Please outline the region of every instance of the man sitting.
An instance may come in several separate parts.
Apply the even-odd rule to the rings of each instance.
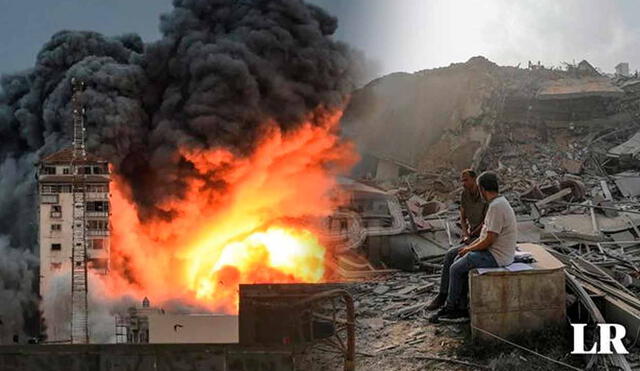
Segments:
[[[480,193],[488,205],[484,221],[479,238],[468,246],[455,247],[449,250],[445,257],[442,270],[440,290],[438,295],[426,308],[432,310],[445,306],[429,319],[433,323],[442,322],[463,322],[468,320],[467,300],[468,282],[468,271],[477,268],[490,268],[508,265],[512,263],[514,258],[517,238],[517,224],[515,214],[506,198],[500,195],[497,174],[490,172],[484,172],[476,179]]]
[[[486,211],[486,204],[479,191],[477,184],[477,176],[474,170],[470,169],[464,169],[461,174],[461,182],[463,186],[463,191],[460,200],[460,222],[463,235],[463,243],[468,244],[472,242],[479,237]]]

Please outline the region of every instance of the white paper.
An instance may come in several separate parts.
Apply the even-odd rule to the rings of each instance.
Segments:
[[[479,275],[480,275],[491,272],[504,272],[508,270],[502,267],[498,267],[496,268],[477,268],[477,271]]]
[[[531,270],[534,268],[528,264],[522,263],[512,263],[506,267],[507,270],[511,272],[515,272],[522,271]]]
[[[480,275],[487,273],[496,272],[514,272],[525,271],[535,269],[531,265],[523,263],[513,263],[505,267],[487,268],[477,268],[477,273]]]

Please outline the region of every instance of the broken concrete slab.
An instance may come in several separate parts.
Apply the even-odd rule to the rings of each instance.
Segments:
[[[382,295],[386,293],[390,290],[390,287],[385,285],[381,285],[383,284],[379,285],[373,290],[373,294],[374,293],[378,295]]]
[[[624,231],[616,233],[610,234],[610,236],[613,240],[617,242],[620,247],[625,248],[633,246],[640,244],[640,239],[636,242],[628,242],[630,241],[634,241],[637,239],[636,238],[631,232],[627,230],[628,231]]]
[[[640,196],[640,176],[630,176],[620,175],[615,177],[615,182],[621,193],[626,197],[635,197]]]
[[[625,155],[635,157],[640,153],[640,131],[633,135],[630,139],[623,143],[610,149],[607,154],[614,157],[620,157]]]
[[[604,237],[594,230],[591,214],[582,214],[560,215],[540,218],[540,222],[544,225],[544,230],[541,237],[544,239],[557,237],[564,238],[589,240],[590,241],[603,241]],[[640,215],[622,212],[618,217],[609,217],[597,214],[595,216],[596,221],[599,231],[607,233],[613,233],[627,230],[634,225],[640,225]]]
[[[568,195],[572,193],[572,189],[570,188],[565,188],[541,200],[536,202],[535,204],[537,208],[540,208],[548,204],[561,199]]]
[[[540,241],[540,236],[542,229],[536,225],[536,223],[532,221],[521,221],[517,223],[518,232],[517,235],[518,242],[521,243],[529,242],[532,243],[536,243]]]
[[[539,89],[536,95],[536,99],[541,100],[572,99],[590,97],[613,98],[623,97],[624,91],[614,85],[610,79],[606,78],[584,78],[582,79],[563,79],[547,82]]]
[[[606,180],[601,180],[600,183],[603,193],[605,201],[606,200],[613,200],[613,198],[608,186]]]

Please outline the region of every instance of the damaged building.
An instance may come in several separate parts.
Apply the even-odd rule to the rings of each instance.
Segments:
[[[337,39],[337,19],[304,1],[174,0],[174,9],[161,17],[161,39],[148,43],[132,33],[110,38],[91,31],[60,31],[42,48],[32,69],[0,79],[0,174],[10,211],[0,213],[0,250],[14,252],[2,270],[12,273],[3,288],[13,301],[0,318],[0,370],[221,370],[228,371],[361,370],[640,370],[640,82],[623,62],[611,77],[585,60],[555,68],[529,62],[527,66],[500,66],[481,56],[445,67],[383,76],[356,90],[358,53]],[[433,323],[431,300],[438,297],[446,253],[467,238],[460,211],[463,169],[494,172],[514,212],[518,238],[514,262],[502,267],[473,270],[461,282],[468,299],[468,324]],[[621,323],[627,331],[621,341],[629,354],[572,354],[571,324],[586,324],[586,344],[599,340],[598,325]]]
[[[73,148],[67,148],[43,158],[38,167],[39,194],[40,266],[40,294],[43,298],[44,316],[47,323],[47,340],[53,342],[65,342],[71,340],[70,326],[72,314],[71,287],[57,282],[71,275],[74,267],[73,256],[80,248],[86,255],[86,264],[88,269],[97,274],[108,274],[110,253],[109,234],[109,174],[108,163],[89,154],[84,159],[74,159]],[[86,288],[87,278],[82,270],[76,279],[83,281]],[[84,236],[80,238],[73,233],[82,228]]]
[[[341,283],[300,285],[241,285],[238,316],[169,313],[145,300],[114,319],[117,344],[91,345],[81,350],[105,365],[116,362],[123,367],[138,362],[164,362],[175,368],[186,366],[205,367],[197,358],[204,353],[215,355],[205,365],[235,370],[254,369],[457,369],[497,367],[501,364],[522,364],[522,358],[533,359],[544,369],[554,369],[562,364],[587,369],[617,368],[629,371],[640,366],[636,351],[640,326],[640,209],[637,204],[640,193],[639,91],[635,80],[603,77],[583,63],[571,69],[500,67],[479,56],[466,62],[413,74],[395,74],[376,80],[355,93],[343,119],[345,134],[355,140],[363,156],[351,178],[339,178],[337,189],[348,201],[321,222],[320,240],[334,252],[328,262],[330,280]],[[518,219],[519,265],[470,274],[470,326],[434,326],[427,322],[427,303],[437,293],[443,254],[463,237],[459,222],[460,171],[467,168],[494,170],[501,177],[503,194],[510,200]],[[57,238],[52,224],[70,207],[64,181],[67,150],[44,159],[40,165],[42,248],[49,253],[47,269],[57,268],[52,244],[70,244]],[[631,354],[585,357],[567,355],[570,335],[565,331],[568,321],[587,324],[622,323],[628,331],[624,341]],[[12,355],[19,347],[4,350],[0,358],[23,366],[58,361],[54,345],[19,360]],[[88,155],[85,180],[96,179],[95,187],[108,191],[109,177],[105,163]],[[512,347],[478,354],[477,339]],[[161,355],[179,348],[174,343],[181,343],[182,357],[170,360]],[[108,248],[108,238],[101,249],[88,249],[88,259]],[[85,203],[88,212],[108,212],[108,202],[99,211]],[[531,334],[529,348],[522,343],[522,334]],[[508,338],[523,346],[526,351],[503,342]],[[555,340],[547,347],[540,345],[548,335]],[[136,355],[125,347],[133,344],[140,347]]]
[[[637,350],[640,321],[640,270],[639,154],[638,133],[640,127],[636,79],[622,76],[606,77],[586,61],[564,69],[533,66],[528,68],[500,67],[479,56],[465,63],[408,74],[393,74],[376,80],[355,93],[343,120],[346,134],[357,143],[366,163],[368,157],[411,165],[416,171],[392,178],[387,171],[380,176],[364,163],[354,173],[365,183],[399,200],[406,228],[398,233],[364,239],[358,249],[369,265],[356,263],[352,256],[341,266],[351,268],[350,276],[381,277],[372,283],[360,284],[354,299],[361,303],[362,345],[370,356],[363,359],[366,364],[374,364],[381,353],[413,360],[409,363],[385,363],[418,368],[419,360],[430,359],[432,368],[454,366],[459,358],[433,356],[434,342],[449,343],[441,353],[450,355],[467,341],[456,332],[432,330],[427,326],[412,331],[416,322],[426,321],[427,298],[437,287],[439,266],[444,251],[458,243],[462,235],[458,222],[459,173],[466,168],[497,171],[504,185],[501,191],[510,200],[518,217],[518,245],[524,250],[529,243],[545,255],[528,264],[530,272],[501,273],[507,281],[525,279],[539,269],[557,276],[536,281],[558,284],[542,289],[532,286],[522,292],[510,290],[514,305],[525,295],[531,302],[524,307],[544,309],[549,314],[556,313],[556,322],[622,323],[628,331],[623,344],[632,349],[627,357],[617,355],[570,361],[579,367],[633,369],[640,367]],[[471,289],[471,331],[487,330],[499,344],[513,330],[527,332],[523,322],[539,318],[530,313],[510,324],[507,318],[497,328],[482,319],[485,312],[497,319],[503,309],[488,302],[474,301]],[[394,251],[394,258],[379,259],[378,238],[384,238],[385,249]],[[536,291],[551,293],[552,302],[535,304]],[[541,369],[563,368],[547,359]],[[404,272],[427,271],[427,278],[419,278]]]
[[[98,369],[139,365],[142,370],[162,362],[170,369],[206,367],[231,370],[362,369],[481,369],[536,361],[542,369],[554,369],[562,364],[577,368],[631,370],[640,366],[637,349],[640,326],[640,207],[640,141],[640,95],[636,79],[603,77],[587,61],[569,69],[502,67],[480,57],[444,68],[383,77],[356,91],[342,119],[345,135],[355,141],[363,157],[350,178],[339,178],[337,189],[346,201],[336,212],[320,221],[319,239],[332,249],[327,273],[331,284],[240,285],[238,315],[169,313],[147,299],[114,317],[115,345],[82,345],[79,349],[47,344],[25,353],[25,346],[0,348],[0,360],[17,368],[50,364],[62,367],[59,351],[78,356],[77,369],[88,362],[99,364]],[[467,168],[496,171],[518,218],[519,265],[471,273],[469,283],[471,322],[470,326],[438,326],[427,323],[427,303],[437,292],[444,252],[459,243],[462,233],[459,223],[460,171]],[[87,153],[79,162],[70,148],[43,158],[39,165],[42,288],[50,285],[50,275],[72,263],[74,242],[73,211],[78,212],[77,177],[81,175],[87,268],[103,274],[109,269],[109,170],[106,162]],[[624,341],[631,354],[581,357],[568,355],[569,335],[563,331],[569,323],[622,323],[628,331]],[[478,354],[477,339],[510,345],[504,341],[520,343],[522,348],[503,348]],[[48,329],[51,342],[69,340],[55,324]],[[521,344],[522,334],[532,334],[529,347]],[[546,348],[542,344],[547,335],[557,343]]]

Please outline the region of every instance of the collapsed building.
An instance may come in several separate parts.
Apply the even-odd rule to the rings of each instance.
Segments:
[[[467,168],[497,171],[503,184],[502,190],[517,212],[519,244],[533,243],[543,247],[566,272],[567,318],[577,322],[597,323],[610,322],[623,324],[627,330],[625,344],[630,347],[637,346],[640,321],[638,257],[640,245],[638,190],[638,134],[640,119],[635,78],[604,76],[585,61],[565,69],[531,66],[527,69],[498,66],[479,56],[463,63],[409,74],[394,74],[378,79],[353,94],[353,99],[344,116],[345,133],[357,143],[364,159],[354,171],[365,183],[398,199],[405,222],[405,230],[390,237],[408,234],[412,238],[394,246],[394,256],[358,273],[375,277],[376,272],[395,275],[388,270],[438,272],[442,252],[455,245],[462,234],[457,224],[458,179],[460,171]],[[416,294],[435,289],[436,272],[424,281],[405,276],[364,286],[359,296],[363,300],[375,300],[362,310],[370,314],[361,320],[372,334],[391,334],[409,318],[423,322],[427,300],[415,298]],[[425,344],[424,352],[429,352],[430,338],[439,334],[423,330],[400,336],[395,344],[378,346],[369,352],[373,363],[378,350],[417,361],[422,356],[415,354],[415,344]],[[589,358],[586,367],[631,369],[640,365],[636,356]],[[370,257],[376,250],[373,237],[359,245],[360,255]],[[386,171],[381,161],[411,165],[413,171]],[[471,307],[472,327],[480,322]],[[492,329],[494,335],[507,330],[503,327]],[[520,295],[536,295],[534,289]],[[372,314],[380,310],[388,314],[380,316]],[[406,306],[393,305],[404,301]]]

